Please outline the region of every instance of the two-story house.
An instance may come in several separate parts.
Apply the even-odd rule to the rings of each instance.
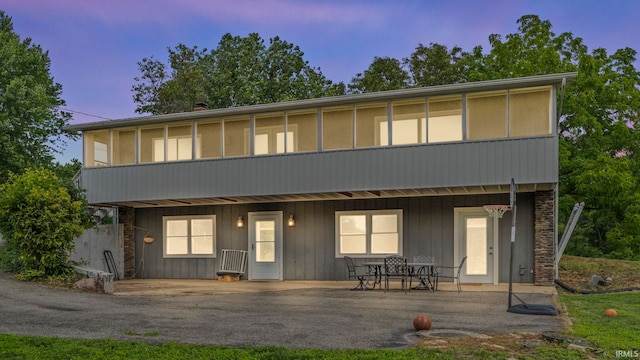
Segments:
[[[557,122],[564,86],[578,74],[567,73],[323,98],[69,125],[68,129],[83,132],[85,158],[80,181],[92,206],[117,206],[125,231],[125,277],[132,277],[143,261],[148,278],[215,278],[221,249],[248,249],[248,280],[345,280],[343,256],[348,255],[361,262],[394,254],[406,256],[431,255],[439,265],[457,265],[462,257],[468,256],[461,282],[496,283],[508,281],[511,212],[500,219],[490,217],[482,205],[509,204],[509,188],[512,177],[517,183],[517,229],[514,259],[515,281],[545,285],[553,283],[554,248],[557,234],[558,148]],[[149,230],[156,240],[148,244],[142,239]]]

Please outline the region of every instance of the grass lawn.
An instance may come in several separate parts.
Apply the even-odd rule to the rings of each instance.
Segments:
[[[329,350],[307,349],[290,349],[279,347],[260,347],[236,348],[221,346],[205,346],[171,343],[153,344],[142,342],[127,342],[108,340],[80,340],[23,336],[0,334],[0,359],[80,359],[84,360],[99,359],[294,359],[458,359],[462,358],[473,359],[506,359],[515,355],[509,352],[463,347],[455,349],[430,349],[422,347],[414,347],[404,350]],[[525,359],[587,359],[586,354],[575,351],[568,351],[560,345],[545,344],[531,353],[515,357]]]
[[[640,358],[640,291],[599,293],[585,295],[571,294],[559,290],[559,300],[566,305],[570,317],[573,323],[572,334],[586,339],[595,345],[605,358],[616,358],[616,351],[628,351],[637,353],[636,358]],[[573,256],[563,256],[559,265],[559,276],[560,280],[579,290],[615,291],[619,289],[640,287],[640,262],[577,257]],[[598,285],[595,290],[590,288],[589,281],[592,275],[599,275],[604,278],[612,276],[613,282],[609,285]],[[616,309],[618,316],[613,318],[604,316],[604,311],[611,308]]]
[[[588,340],[604,352],[605,357],[616,358],[616,350],[640,350],[640,291],[583,295],[559,293],[560,301],[566,304],[570,317],[573,322],[572,333]],[[610,308],[617,310],[618,317],[605,317],[604,311]]]

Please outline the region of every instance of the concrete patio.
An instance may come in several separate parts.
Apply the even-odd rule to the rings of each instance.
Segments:
[[[462,285],[463,293],[457,293],[453,284],[443,284],[437,292],[415,290],[405,293],[396,288],[389,291],[349,291],[357,284],[352,281],[309,281],[259,282],[251,281],[227,282],[211,280],[128,280],[115,282],[115,296],[103,294],[56,288],[18,281],[7,275],[0,275],[0,306],[2,310],[0,333],[90,339],[112,339],[128,341],[167,342],[171,341],[196,344],[239,346],[274,345],[295,348],[403,348],[417,343],[422,337],[412,327],[412,319],[419,313],[429,314],[433,320],[433,328],[423,335],[455,337],[481,334],[532,333],[563,330],[564,316],[521,315],[507,312],[507,285]],[[517,295],[528,303],[551,304],[556,302],[554,288],[525,285],[514,285]],[[135,335],[148,333],[155,336]]]
[[[252,281],[243,280],[230,282],[214,280],[172,279],[134,279],[132,280],[122,280],[114,282],[115,288],[114,295],[121,296],[167,296],[190,295],[208,295],[242,293],[266,292],[305,289],[350,289],[356,286],[358,282],[350,281]],[[487,284],[466,284],[462,283],[462,292],[499,292],[508,293],[508,283],[501,283],[497,285]],[[513,284],[514,293],[541,294],[552,295],[557,292],[554,286],[535,286],[531,284]],[[456,292],[455,284],[440,282],[438,286],[438,292]],[[400,284],[396,282],[391,284],[393,293],[400,292]],[[423,290],[412,290],[409,292],[423,294],[427,297],[431,292]],[[374,292],[385,292],[381,289],[375,288]]]

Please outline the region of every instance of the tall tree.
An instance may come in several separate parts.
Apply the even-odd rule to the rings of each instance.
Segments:
[[[32,43],[30,37],[23,40],[14,32],[12,19],[0,10],[0,183],[5,182],[10,172],[20,173],[28,167],[51,165],[55,153],[59,152],[65,137],[69,135],[63,129],[70,119],[70,114],[59,109],[66,104],[61,98],[62,86],[54,81],[50,73],[50,60],[47,52],[42,50],[40,46]]]
[[[586,206],[584,217],[588,226],[577,231],[585,241],[573,243],[570,249],[579,254],[615,257],[640,260],[640,234],[636,231],[640,226],[640,208],[637,203],[640,198],[640,164],[638,160],[640,148],[640,73],[635,68],[636,50],[627,48],[617,50],[611,56],[603,49],[595,49],[591,53],[580,56],[577,70],[580,76],[570,88],[564,104],[564,115],[560,124],[560,145],[564,155],[561,159],[560,173],[561,179],[561,205],[565,204],[565,214],[569,213],[566,199],[585,201]]]
[[[526,15],[517,20],[519,33],[505,35],[505,42],[500,34],[493,34],[488,37],[491,48],[489,54],[484,54],[481,46],[475,47],[465,60],[466,64],[469,68],[469,81],[475,81],[526,76],[539,75],[577,70],[576,65],[582,55],[586,54],[587,48],[583,44],[581,38],[574,38],[572,34],[568,32],[557,35],[551,31],[553,25],[547,20],[542,20],[536,15]]]
[[[362,73],[358,73],[351,81],[348,87],[350,93],[359,93],[383,91],[401,89],[410,87],[410,78],[408,73],[403,67],[400,61],[394,58],[386,57],[375,57],[369,68]]]
[[[454,47],[450,50],[444,45],[431,43],[429,47],[419,44],[411,55],[401,61],[388,57],[375,57],[373,61],[365,71],[353,77],[348,87],[350,93],[359,93],[392,90],[408,88],[460,83],[468,80],[468,54],[459,47]]]
[[[207,49],[199,50],[197,46],[190,48],[181,44],[172,49],[168,49],[168,60],[171,73],[167,75],[165,64],[152,57],[143,59],[138,63],[141,75],[133,80],[137,82],[132,88],[134,95],[134,102],[139,105],[135,112],[157,114],[187,111],[197,103],[206,100],[205,91],[207,78],[205,64],[207,57]]]
[[[141,75],[135,78],[136,83],[132,88],[134,101],[138,104],[135,112],[157,114],[184,111],[190,111],[197,102],[205,102],[212,108],[259,104],[343,94],[344,84],[334,84],[324,76],[320,70],[309,65],[299,47],[275,37],[270,39],[268,47],[258,34],[253,33],[245,37],[224,34],[216,48],[210,51],[191,48],[181,44],[173,49],[169,49],[169,62],[168,66],[152,57],[144,59],[138,63]]]
[[[469,54],[462,51],[462,48],[455,46],[450,50],[444,45],[435,43],[431,43],[429,48],[420,43],[410,57],[403,60],[409,68],[414,86],[418,86],[422,87],[440,85],[460,83],[467,81],[468,73],[464,60]]]
[[[639,120],[640,98],[640,74],[634,66],[637,52],[629,48],[619,49],[609,56],[605,49],[598,48],[590,52],[581,39],[568,32],[557,35],[553,32],[551,23],[534,15],[526,15],[518,20],[518,33],[506,35],[504,42],[500,35],[494,34],[488,38],[492,49],[484,55],[481,47],[476,47],[465,60],[469,69],[469,78],[473,81],[577,71],[579,76],[566,90],[559,124],[560,148],[560,223],[564,224],[574,203],[583,200],[586,206],[581,223],[567,249],[575,254],[640,259],[640,207],[638,203],[640,193],[638,153],[640,144]]]

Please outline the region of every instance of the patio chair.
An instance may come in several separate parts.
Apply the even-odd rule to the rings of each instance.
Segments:
[[[364,266],[358,266],[354,265],[353,259],[348,256],[344,256],[345,262],[347,267],[348,275],[348,279],[356,279],[360,282],[356,287],[350,290],[366,290],[367,288],[365,282],[368,276],[366,272],[358,271],[358,269],[365,268]]]
[[[459,266],[437,266],[435,269],[435,289],[437,290],[439,282],[441,278],[454,280],[456,284],[458,293],[461,292],[460,278],[461,272],[467,258],[466,256],[462,258]],[[446,275],[441,272],[445,269],[453,271],[453,275]]]
[[[220,267],[217,273],[218,280],[237,281],[245,272],[247,264],[247,256],[248,252],[244,250],[221,249],[221,254]]]
[[[389,279],[400,279],[401,281],[402,290],[406,293],[408,289],[407,283],[409,276],[409,270],[407,264],[407,259],[403,257],[397,256],[389,256],[384,258],[384,262],[385,292],[389,289]]]
[[[434,285],[435,279],[433,279],[434,273],[434,266],[421,266],[416,269],[415,265],[409,268],[410,273],[409,276],[410,286],[413,290],[412,281],[414,278],[418,280],[420,284],[415,288],[424,289],[428,289],[434,291]],[[434,256],[418,255],[413,257],[413,263],[430,264],[435,264],[435,260]]]

